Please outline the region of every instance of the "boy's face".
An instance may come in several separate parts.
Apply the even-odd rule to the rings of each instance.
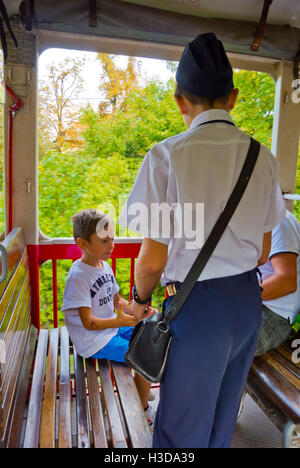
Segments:
[[[114,239],[108,236],[100,238],[95,232],[91,236],[89,241],[79,238],[77,239],[77,243],[83,252],[91,258],[98,260],[102,260],[106,261],[110,258],[111,254],[114,249]]]

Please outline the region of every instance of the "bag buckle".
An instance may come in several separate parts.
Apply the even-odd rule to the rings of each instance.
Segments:
[[[160,331],[159,332],[163,333],[167,333],[169,330],[169,326],[166,322],[162,321],[158,322],[158,323],[156,328]]]
[[[169,325],[165,321],[161,321],[159,322],[158,322],[155,328],[153,336],[153,343],[156,344],[159,342],[163,335],[169,332]]]

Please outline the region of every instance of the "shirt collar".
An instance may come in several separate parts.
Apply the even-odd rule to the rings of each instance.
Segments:
[[[233,121],[228,111],[221,109],[212,109],[201,113],[196,116],[192,123],[189,129],[193,129],[201,124],[209,122],[215,120],[224,120],[233,123]]]

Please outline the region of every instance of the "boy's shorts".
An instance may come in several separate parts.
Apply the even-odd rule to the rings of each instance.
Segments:
[[[128,349],[130,340],[134,327],[123,327],[118,330],[117,335],[112,338],[105,347],[101,349],[95,354],[90,357],[98,359],[106,359],[119,362],[125,363],[125,354]]]
[[[282,317],[272,311],[267,307],[263,303],[262,310],[262,322],[258,342],[256,353],[255,356],[261,356],[266,353],[270,350],[278,347],[283,344],[292,332],[292,328],[290,324],[289,320]]]

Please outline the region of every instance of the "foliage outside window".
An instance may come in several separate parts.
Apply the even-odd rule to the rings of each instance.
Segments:
[[[295,193],[300,195],[300,137],[299,139],[298,160],[297,165],[296,178],[296,182]],[[300,222],[300,201],[295,201],[294,204],[293,212]]]

